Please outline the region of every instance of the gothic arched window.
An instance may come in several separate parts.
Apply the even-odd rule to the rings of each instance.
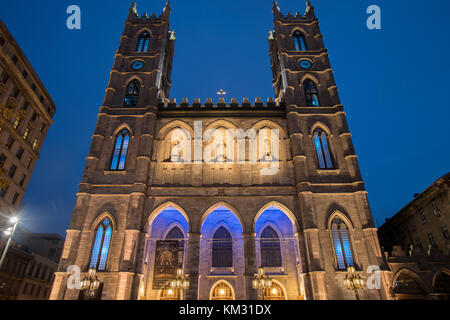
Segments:
[[[184,236],[182,232],[178,226],[175,226],[167,233],[166,238],[167,239],[184,239]]]
[[[106,218],[101,221],[97,227],[94,245],[92,251],[90,263],[90,268],[94,268],[100,271],[106,270],[106,264],[110,246],[112,234],[112,224],[110,219]]]
[[[314,141],[318,162],[320,170],[321,169],[332,169],[334,168],[329,147],[328,139],[327,135],[325,131],[319,128],[317,128],[314,132]]]
[[[227,229],[222,226],[214,233],[212,245],[212,267],[232,267],[232,239],[231,235]]]
[[[124,170],[129,142],[129,133],[127,129],[123,129],[117,136],[116,139],[114,151],[111,163],[110,170]]]
[[[307,49],[304,35],[299,31],[298,30],[293,33],[293,39],[296,51],[306,51]]]
[[[305,95],[306,105],[309,106],[318,106],[320,105],[319,100],[317,87],[313,81],[309,79],[308,79],[304,81],[303,86]]]
[[[338,267],[339,270],[346,270],[348,266],[352,266],[354,265],[351,247],[350,240],[348,232],[348,228],[346,224],[340,218],[335,217],[332,222],[331,228],[333,243],[336,255]]]
[[[281,254],[280,241],[278,236],[275,230],[271,226],[267,226],[261,234],[260,248],[261,256],[261,262],[263,267],[282,267],[281,258]]]
[[[140,82],[136,79],[129,83],[124,100],[124,106],[127,107],[135,107],[137,104],[137,102],[140,90]]]
[[[150,38],[150,34],[146,31],[142,33],[139,38],[137,48],[137,52],[147,52],[149,47]]]

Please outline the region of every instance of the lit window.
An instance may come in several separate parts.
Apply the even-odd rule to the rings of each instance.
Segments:
[[[148,32],[144,32],[139,38],[137,49],[137,52],[147,52],[149,47],[150,38],[150,34]]]
[[[278,236],[275,230],[271,227],[267,226],[261,234],[261,240],[260,244],[261,250],[261,261],[263,267],[282,267],[281,258],[281,254],[280,241]]]
[[[129,145],[129,134],[128,130],[124,129],[117,135],[116,139],[115,146],[111,163],[110,170],[124,170],[126,161],[128,147]]]
[[[18,128],[21,122],[21,118],[20,117],[16,117],[15,121],[13,125],[13,128],[16,129]]]
[[[36,151],[39,145],[39,140],[37,139],[35,139],[33,143],[33,150],[35,150]]]
[[[124,106],[127,107],[136,107],[140,89],[140,83],[139,81],[135,79],[128,85],[125,98],[124,101]]]
[[[26,140],[29,136],[31,129],[27,127],[24,132],[23,139]]]
[[[305,40],[304,36],[299,30],[295,31],[293,35],[293,39],[296,51],[306,51],[307,49]]]
[[[212,245],[212,267],[232,267],[232,239],[231,235],[227,229],[222,226],[214,233]]]
[[[320,105],[319,100],[317,87],[313,81],[309,79],[308,79],[304,81],[303,86],[305,95],[306,103],[307,106],[318,106]]]
[[[112,234],[112,224],[110,220],[106,217],[97,227],[94,245],[92,251],[91,259],[90,264],[90,268],[94,268],[103,272],[106,268],[106,264],[109,251]]]
[[[331,229],[334,247],[336,255],[339,270],[346,270],[347,266],[352,266],[354,265],[351,247],[350,240],[348,232],[348,228],[344,222],[339,218],[334,218],[332,224]]]
[[[314,132],[314,141],[318,162],[320,170],[321,169],[332,169],[334,168],[332,160],[328,142],[328,138],[326,132],[319,128],[317,128]]]

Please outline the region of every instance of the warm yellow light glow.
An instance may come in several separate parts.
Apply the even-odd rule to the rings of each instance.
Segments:
[[[224,289],[220,289],[219,293],[221,296],[225,295],[225,290]]]
[[[173,290],[171,289],[168,290],[168,295],[173,295]]]
[[[275,295],[277,294],[277,289],[276,288],[272,288],[272,294]]]

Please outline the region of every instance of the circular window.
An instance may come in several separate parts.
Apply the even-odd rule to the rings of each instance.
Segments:
[[[141,61],[136,61],[134,62],[133,62],[131,66],[133,70],[139,70],[143,68],[144,67],[144,63]]]
[[[311,68],[312,64],[309,60],[301,60],[299,63],[300,67],[304,69],[308,69]]]

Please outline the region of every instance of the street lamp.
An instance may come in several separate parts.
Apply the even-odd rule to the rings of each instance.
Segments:
[[[257,289],[261,289],[262,291],[262,298],[264,301],[264,289],[270,289],[272,286],[272,280],[269,276],[265,275],[265,270],[262,266],[258,268],[258,272],[254,277],[252,281],[253,288],[257,290]]]
[[[176,293],[180,292],[181,293],[181,290],[185,290],[188,289],[190,284],[189,281],[184,273],[184,269],[182,268],[177,268],[176,275],[177,275],[175,279],[170,281],[170,285],[171,289],[169,289],[169,294],[173,293],[174,292],[170,290],[175,290]],[[178,294],[179,298],[180,299],[182,294]]]
[[[7,242],[0,259],[0,270],[6,257],[9,248],[13,237],[17,227],[19,220],[19,216],[22,211],[23,211],[24,205],[24,203],[16,216],[12,217],[9,220],[10,226],[4,232],[8,237],[8,238]]]
[[[81,282],[81,289],[84,297],[92,298],[96,297],[97,292],[100,286],[100,282],[96,275],[96,269],[94,268],[90,268],[88,272],[88,275],[84,277],[84,278]]]
[[[354,290],[356,298],[356,300],[359,300],[359,297],[358,290],[363,289],[365,284],[364,280],[359,273],[358,275],[354,266],[349,266],[347,269],[347,273],[345,278],[344,280],[344,284],[348,290]]]

